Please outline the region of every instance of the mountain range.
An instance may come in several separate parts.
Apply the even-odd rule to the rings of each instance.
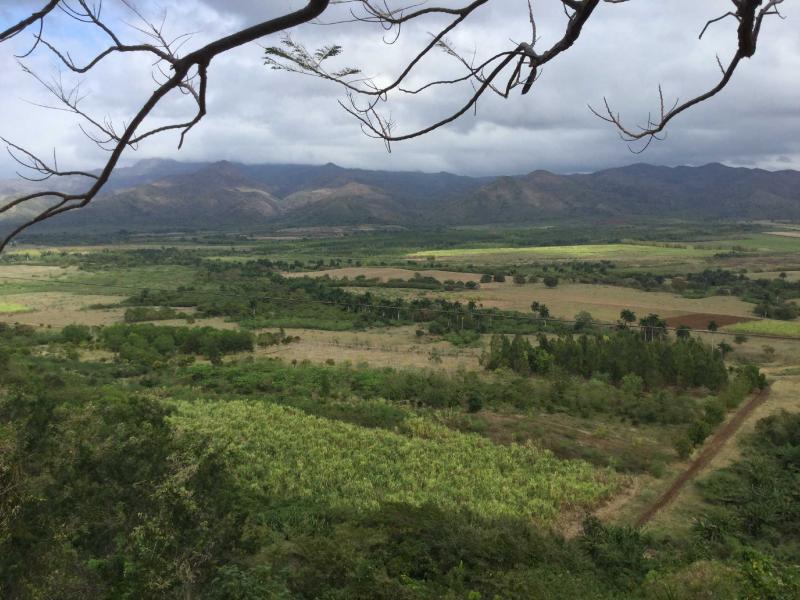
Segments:
[[[150,158],[115,172],[100,197],[90,206],[47,222],[47,228],[68,229],[90,225],[94,228],[138,230],[245,229],[288,227],[376,225],[433,225],[520,224],[574,218],[619,219],[645,217],[704,219],[800,219],[800,172],[737,168],[714,163],[698,167],[668,167],[638,164],[586,174],[558,174],[538,169],[526,175],[476,178],[445,173],[399,172],[348,169],[333,165],[250,165],[230,162],[190,163]],[[0,199],[40,188],[42,184],[0,180]],[[28,215],[19,209],[8,218],[18,220]],[[67,182],[76,189],[81,182]]]

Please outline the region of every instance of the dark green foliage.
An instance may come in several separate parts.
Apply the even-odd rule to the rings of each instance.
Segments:
[[[648,538],[637,530],[629,527],[614,527],[606,526],[595,517],[589,516],[583,522],[583,537],[580,541],[585,550],[596,566],[610,579],[614,581],[623,588],[629,588],[641,582],[649,569],[648,561],[645,554],[650,542]]]
[[[100,341],[103,346],[119,354],[121,359],[137,364],[152,366],[179,353],[190,355],[202,355],[212,359],[228,354],[253,350],[253,336],[247,331],[220,330],[208,327],[199,328],[177,327],[166,327],[147,324],[138,325],[114,325],[103,328],[100,332]]]
[[[553,363],[573,374],[588,378],[598,373],[606,374],[617,385],[625,375],[633,373],[641,377],[648,389],[667,384],[689,387],[703,386],[718,391],[727,381],[727,372],[720,352],[696,339],[683,340],[675,342],[665,338],[640,335],[627,330],[619,330],[603,335],[562,336],[550,339],[540,336],[538,346],[534,347],[521,337],[514,349],[505,336],[494,335],[483,358],[483,365],[491,371],[504,366],[523,374],[528,372],[547,373]]]
[[[545,275],[542,280],[545,285],[549,288],[553,288],[557,286],[559,282],[559,278],[555,276],[551,275]]]
[[[156,400],[88,386],[70,377],[33,373],[15,385],[16,392],[0,399],[0,483],[5,491],[0,497],[0,595],[4,598],[157,598],[202,595],[204,589],[210,589],[213,575],[229,556],[245,549],[241,541],[245,517],[235,497],[236,490],[221,455],[209,451],[203,439],[176,433],[168,423],[168,410]]]
[[[127,323],[132,323],[148,321],[165,320],[180,318],[180,313],[169,307],[150,307],[139,306],[126,309],[123,320]]]
[[[703,497],[717,507],[716,520],[727,524],[725,534],[739,539],[743,542],[760,546],[771,545],[785,548],[787,552],[794,553],[800,546],[800,414],[783,412],[759,421],[755,431],[745,443],[743,458],[730,467],[712,474],[701,485]]]
[[[92,341],[93,335],[90,327],[83,325],[77,325],[73,324],[65,326],[62,330],[61,335],[65,342],[78,345],[79,344]]]

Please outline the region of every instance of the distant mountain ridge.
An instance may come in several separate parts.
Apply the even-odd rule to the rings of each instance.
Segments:
[[[737,168],[714,163],[698,167],[660,167],[642,163],[585,174],[562,175],[538,169],[526,175],[476,178],[445,173],[375,171],[343,168],[331,163],[323,165],[249,165],[224,161],[209,163],[185,163],[169,160],[149,159],[116,171],[103,193],[90,207],[48,222],[46,227],[66,229],[90,224],[95,227],[136,230],[183,229],[209,229],[367,225],[429,225],[520,224],[567,218],[608,218],[655,217],[734,219],[800,219],[800,172]],[[36,188],[36,184],[0,180],[0,198]]]

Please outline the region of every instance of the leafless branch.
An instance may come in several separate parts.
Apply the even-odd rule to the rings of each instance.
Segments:
[[[34,174],[29,180],[39,181],[68,176],[89,178],[92,183],[83,192],[69,193],[55,188],[15,198],[0,207],[0,214],[35,200],[50,199],[54,203],[17,228],[0,243],[0,252],[15,235],[34,224],[91,203],[106,184],[124,151],[153,136],[170,131],[180,132],[178,147],[182,147],[187,135],[206,115],[210,63],[217,55],[275,33],[285,33],[279,44],[263,47],[265,63],[272,68],[320,78],[340,84],[346,92],[341,106],[356,119],[364,133],[387,144],[428,134],[475,109],[486,92],[506,98],[517,88],[524,95],[531,92],[546,66],[574,45],[601,4],[624,4],[630,0],[559,0],[567,20],[559,37],[547,47],[541,47],[536,18],[538,0],[527,0],[527,19],[530,24],[530,40],[509,42],[509,46],[479,59],[476,51],[464,54],[447,38],[491,1],[487,0],[465,0],[462,6],[440,6],[419,2],[397,5],[390,0],[309,0],[303,9],[239,30],[185,54],[181,51],[192,35],[169,36],[166,31],[166,16],[157,23],[147,19],[129,0],[117,0],[133,16],[132,31],[144,38],[130,44],[102,18],[102,0],[42,0],[42,8],[0,33],[0,44],[29,29],[33,34],[32,48],[22,57],[36,50],[51,52],[69,75],[85,75],[102,63],[127,54],[150,55],[155,90],[123,125],[116,124],[108,117],[95,117],[85,107],[80,83],[67,85],[61,75],[51,80],[33,72],[22,62],[18,63],[56,99],[54,108],[78,116],[81,128],[92,141],[109,152],[105,165],[96,173],[61,170],[55,158],[49,163],[22,147],[1,138],[14,160]],[[327,25],[350,23],[378,25],[387,44],[395,43],[407,23],[425,19],[438,25],[389,83],[379,83],[356,66],[330,67],[343,52],[339,45],[324,45],[312,52],[288,35],[288,29],[304,23]],[[731,0],[733,9],[705,23],[699,35],[701,39],[712,25],[731,18],[737,22],[735,53],[726,66],[717,58],[722,77],[712,88],[688,100],[667,105],[659,85],[659,110],[638,127],[626,126],[604,97],[602,110],[591,109],[598,117],[614,125],[627,142],[644,141],[641,152],[654,140],[662,139],[667,124],[684,111],[716,95],[728,84],[741,61],[754,55],[764,19],[772,14],[782,18],[778,8],[784,0]],[[449,84],[470,84],[472,90],[449,114],[412,132],[398,133],[393,117],[381,113],[382,106],[398,93],[416,96]],[[45,23],[56,8],[76,22],[77,26],[98,29],[108,45],[89,58],[77,60],[45,36]],[[176,91],[193,100],[195,107],[191,118],[146,129],[144,123],[169,94]],[[438,51],[454,60],[456,71],[452,76],[419,77],[427,58]],[[317,20],[335,4],[349,16],[324,22]]]
[[[633,146],[629,146],[633,152],[640,153],[646,149],[653,140],[662,139],[658,137],[675,117],[721,92],[728,84],[742,60],[751,57],[755,54],[763,20],[770,15],[780,16],[779,6],[784,0],[738,0],[730,0],[736,9],[706,22],[699,35],[700,39],[711,25],[732,16],[738,23],[736,51],[726,67],[717,56],[716,60],[721,72],[721,77],[713,87],[682,103],[677,100],[670,109],[665,109],[662,89],[659,85],[660,110],[658,119],[647,118],[646,125],[635,128],[625,125],[617,112],[613,111],[607,99],[603,99],[604,109],[600,111],[589,105],[590,110],[598,117],[614,125],[617,129],[622,139],[629,143],[645,140],[644,145],[637,150]]]
[[[117,53],[143,52],[153,55],[162,78],[153,92],[128,122],[118,129],[109,118],[100,119],[93,117],[80,106],[84,98],[79,85],[68,88],[60,77],[48,82],[20,62],[21,68],[42,84],[59,102],[58,109],[75,114],[91,126],[92,132],[80,127],[94,142],[109,151],[109,158],[97,174],[79,171],[59,170],[55,157],[52,166],[21,146],[3,139],[8,151],[19,164],[34,171],[38,176],[27,179],[42,181],[55,177],[80,176],[90,178],[93,183],[81,193],[68,193],[55,189],[41,191],[15,198],[0,206],[0,214],[35,200],[50,199],[56,202],[17,226],[0,241],[0,252],[18,234],[35,224],[63,213],[85,207],[94,200],[107,182],[126,148],[133,147],[146,138],[169,130],[181,130],[179,148],[184,143],[186,134],[207,114],[208,65],[218,55],[261,38],[313,20],[329,6],[330,0],[310,0],[302,9],[260,23],[218,39],[181,57],[177,53],[188,36],[182,35],[169,41],[164,33],[164,22],[157,24],[148,21],[126,0],[121,0],[144,25],[137,27],[152,43],[127,45],[101,18],[102,2],[90,5],[84,0],[77,0],[77,5],[72,5],[63,0],[50,2],[40,11],[0,33],[0,42],[5,41],[37,23],[42,24],[49,13],[58,7],[77,22],[96,27],[103,31],[111,41],[111,45],[81,66],[67,52],[63,52],[43,38],[41,28],[34,36],[37,46],[40,42],[53,53],[69,71],[80,74],[88,72],[105,58]],[[197,103],[197,112],[190,121],[162,126],[141,132],[142,124],[174,89],[191,96]],[[199,80],[199,89],[194,88],[195,79]]]

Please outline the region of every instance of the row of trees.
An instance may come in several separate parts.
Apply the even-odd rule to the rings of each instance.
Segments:
[[[252,333],[238,330],[221,330],[208,327],[197,328],[156,326],[151,324],[141,324],[135,325],[121,324],[106,327],[100,330],[99,338],[102,345],[119,354],[122,359],[135,363],[150,365],[178,354],[195,355],[202,355],[213,361],[219,360],[223,355],[239,352],[252,351],[254,342]]]
[[[487,370],[506,368],[524,375],[534,373],[548,373],[557,367],[574,374],[589,378],[596,374],[604,374],[618,385],[627,374],[638,375],[649,389],[663,385],[677,385],[683,387],[704,387],[714,390],[720,389],[729,380],[721,352],[695,338],[685,338],[674,341],[661,337],[643,336],[628,330],[619,330],[608,334],[563,335],[553,339],[540,334],[537,345],[532,345],[529,340],[519,335],[511,338],[505,335],[493,335],[488,349],[482,357],[482,363]]]

